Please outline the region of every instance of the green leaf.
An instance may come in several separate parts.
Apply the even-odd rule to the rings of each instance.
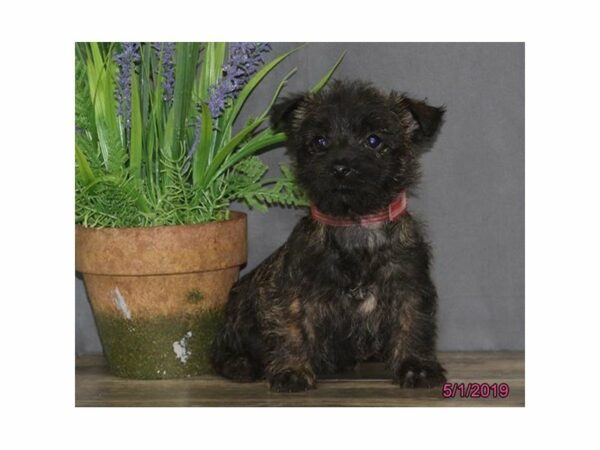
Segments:
[[[233,122],[231,121],[232,107],[226,110],[221,118],[221,123],[227,124],[224,130],[220,133],[220,137],[217,137],[217,142],[216,142],[219,147],[222,146],[222,143],[230,139]],[[262,120],[266,117],[282,90],[285,86],[291,77],[298,71],[296,67],[286,74],[276,89],[275,93],[272,97],[272,99],[268,106],[258,118],[258,120]]]
[[[260,133],[254,138],[236,152],[232,157],[228,159],[224,165],[215,172],[213,177],[219,175],[243,159],[252,155],[270,146],[284,142],[287,139],[284,133],[274,133],[270,128]],[[341,63],[345,55],[345,51],[338,59],[334,65],[325,75],[321,80],[311,88],[311,92],[317,92],[325,86],[330,79],[337,68]],[[269,110],[287,81],[293,74],[295,70],[290,71],[279,85],[273,98],[268,107],[258,119],[265,119]]]
[[[95,177],[87,160],[83,152],[76,141],[75,147],[76,155],[76,159],[78,166],[79,171],[81,175],[81,178],[86,185],[90,185],[95,182]]]
[[[152,188],[156,189],[160,183],[161,173],[160,175],[161,167],[159,149],[171,156],[174,132],[174,108],[167,109],[163,99],[164,93],[163,83],[158,79],[154,86],[150,98],[150,103],[149,122],[147,130],[147,139],[145,140],[146,160],[147,168],[146,172]],[[157,59],[157,69],[161,77],[162,75],[163,67]]]
[[[150,45],[143,45],[141,49],[140,80],[139,84],[140,88],[141,109],[142,115],[142,129],[148,131],[149,125],[150,104],[151,100],[152,90],[154,89],[154,85],[152,82],[154,76],[152,68],[153,59],[155,59],[154,53]],[[161,80],[160,76],[157,80]],[[159,82],[158,84],[163,84]]]
[[[244,128],[238,133],[218,151],[208,169],[206,180],[212,181],[213,177],[230,154],[235,150],[237,146],[253,132],[260,124],[264,122],[264,118],[253,122]]]
[[[285,134],[283,133],[270,134],[270,130],[265,130],[265,132],[261,133],[259,138],[253,139],[244,145],[230,158],[226,161],[222,165],[210,179],[209,183],[228,169],[243,159],[252,155],[268,147],[284,142],[286,138]]]
[[[266,117],[282,90],[285,86],[291,77],[297,72],[297,68],[294,68],[285,76],[279,84],[273,96],[271,101],[259,118],[260,119],[266,118]]]
[[[174,108],[171,108],[168,115],[167,120],[164,131],[162,151],[167,157],[172,159],[174,157],[172,148],[173,144],[173,137],[175,133],[175,128],[174,123],[175,113]]]
[[[218,43],[210,42],[205,44],[204,51],[201,73],[199,79],[196,91],[196,101],[207,101],[209,96],[209,87],[217,83],[222,75],[222,68],[224,61],[226,50],[226,43]]]
[[[208,164],[210,157],[212,126],[212,119],[208,105],[205,103],[200,104],[202,108],[201,117],[201,131],[199,144],[194,156],[193,167],[193,181],[195,186],[200,186],[205,178],[206,173],[208,168]]]
[[[196,70],[199,54],[199,43],[183,43],[181,42],[176,44],[176,51],[175,58],[176,62],[175,75],[175,83],[173,104],[174,114],[174,130],[172,151],[174,156],[177,157],[181,154],[181,143],[186,141],[186,137],[187,131],[186,127],[192,102],[192,92],[195,80]]]
[[[237,163],[226,176],[226,180],[231,198],[245,202],[250,208],[254,208],[260,211],[266,211],[268,206],[277,204],[283,206],[308,206],[307,198],[298,188],[294,178],[286,167],[282,166],[282,176],[274,179],[262,179],[268,168],[257,156],[251,156]]]
[[[138,75],[134,72],[131,79],[131,113],[130,146],[129,152],[130,156],[130,170],[132,175],[137,178],[141,178],[142,144],[142,137],[143,129],[140,101],[140,97]]]
[[[311,93],[315,93],[321,90],[325,86],[332,76],[337,68],[341,63],[347,51],[344,51],[338,59],[334,65],[319,82],[316,83],[310,90]]]
[[[241,91],[231,107],[231,110],[227,117],[227,121],[223,124],[225,128],[230,128],[237,118],[244,104],[248,97],[260,82],[278,65],[292,54],[305,46],[302,45],[287,52],[277,57],[267,64],[252,77]]]
[[[109,168],[110,162],[118,158],[110,154],[116,151],[121,153],[121,147],[113,148],[116,144],[115,136],[120,136],[121,146],[124,141],[122,131],[117,118],[117,104],[114,96],[115,88],[114,78],[116,73],[115,67],[110,52],[105,55],[102,51],[98,43],[89,43],[87,50],[87,68],[90,97],[94,106],[94,112],[99,145],[105,166]]]

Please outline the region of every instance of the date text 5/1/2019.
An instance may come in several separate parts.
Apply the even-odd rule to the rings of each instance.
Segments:
[[[442,398],[453,398],[457,397],[462,398],[506,398],[509,396],[510,390],[508,383],[495,383],[491,384],[485,383],[445,383],[442,387]]]

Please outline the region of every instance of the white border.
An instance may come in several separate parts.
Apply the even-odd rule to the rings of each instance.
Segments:
[[[506,448],[510,445],[585,447],[595,439],[598,360],[598,283],[598,192],[599,149],[596,140],[599,71],[597,14],[584,2],[473,2],[459,1],[332,3],[322,1],[276,2],[261,6],[256,2],[216,2],[209,13],[205,2],[141,2],[137,4],[108,0],[100,2],[21,2],[3,6],[2,98],[2,197],[3,311],[1,318],[5,424],[2,440],[16,447],[53,446],[90,448],[268,448],[415,447],[420,448]],[[77,40],[441,41],[526,41],[527,143],[526,147],[527,263],[526,284],[527,407],[515,409],[400,409],[394,408],[344,409],[74,409],[73,364],[73,165],[72,158],[73,76],[73,42]]]

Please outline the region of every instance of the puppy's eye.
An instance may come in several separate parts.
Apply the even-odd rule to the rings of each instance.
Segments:
[[[378,136],[374,134],[371,134],[367,139],[367,143],[370,147],[374,149],[378,147],[381,143],[381,138]]]
[[[326,148],[329,144],[328,139],[322,136],[319,136],[314,139],[314,144],[319,147],[322,148]]]

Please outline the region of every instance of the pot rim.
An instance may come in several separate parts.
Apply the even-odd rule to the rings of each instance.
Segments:
[[[84,274],[122,276],[136,276],[182,274],[218,270],[243,265],[247,259],[247,214],[231,210],[230,219],[195,224],[142,227],[112,228],[88,228],[81,226],[75,227],[75,270]]]
[[[218,224],[222,224],[235,221],[243,220],[248,215],[243,212],[229,209],[230,215],[229,219],[221,220],[217,220],[191,224],[167,225],[140,226],[136,227],[89,227],[79,224],[75,224],[76,230],[87,232],[99,231],[108,232],[112,231],[117,232],[121,231],[126,232],[132,230],[152,230],[171,229],[175,228],[182,229],[188,227],[193,228]]]

